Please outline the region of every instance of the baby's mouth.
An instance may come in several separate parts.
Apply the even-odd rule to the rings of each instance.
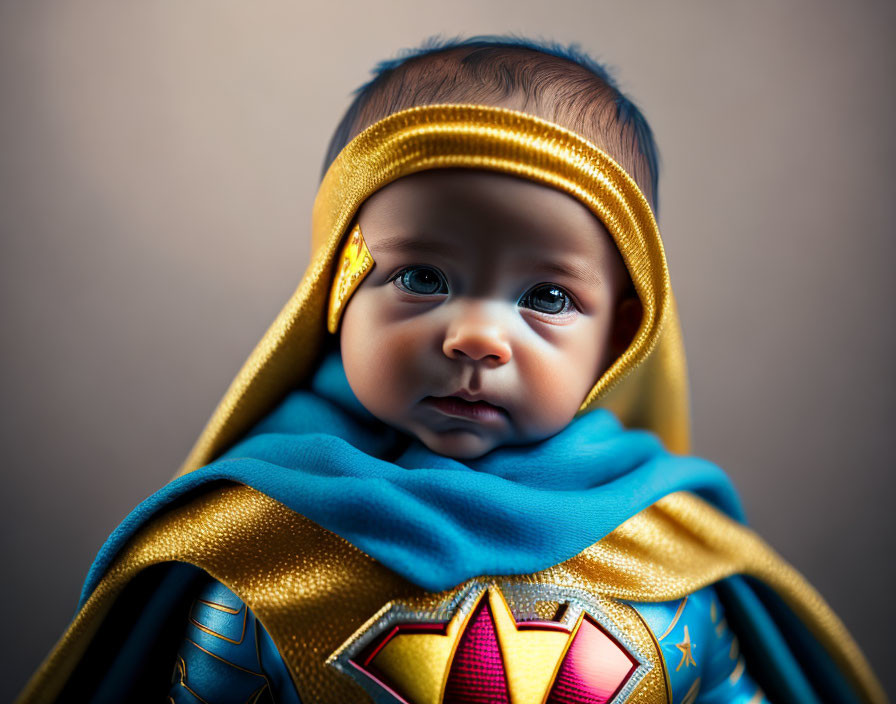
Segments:
[[[507,411],[503,408],[483,400],[470,401],[457,396],[446,396],[442,397],[428,396],[421,402],[448,416],[482,422],[493,422],[505,420],[508,416]]]

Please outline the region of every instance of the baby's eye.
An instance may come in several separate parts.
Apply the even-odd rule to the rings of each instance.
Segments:
[[[519,301],[519,305],[546,314],[557,315],[567,313],[574,309],[575,305],[569,295],[560,287],[554,284],[539,284],[528,291]]]
[[[427,295],[448,294],[448,287],[444,275],[437,269],[426,266],[415,266],[404,269],[394,276],[393,281],[397,287],[406,292],[419,295]]]

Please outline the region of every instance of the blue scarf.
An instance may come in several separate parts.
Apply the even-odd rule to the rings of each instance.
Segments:
[[[660,498],[674,491],[690,490],[741,521],[741,506],[729,480],[719,468],[705,460],[669,454],[652,433],[624,429],[610,412],[597,409],[578,418],[557,435],[535,444],[497,449],[480,458],[463,462],[438,455],[373,418],[352,395],[338,353],[326,357],[307,390],[294,391],[241,441],[213,463],[173,481],[139,505],[109,538],[92,566],[82,594],[82,604],[126,541],[144,522],[170,502],[210,481],[228,480],[249,485],[340,536],[412,582],[430,591],[442,591],[480,574],[530,574],[569,559]]]

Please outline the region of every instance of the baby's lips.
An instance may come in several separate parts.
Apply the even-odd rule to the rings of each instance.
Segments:
[[[505,408],[484,400],[468,400],[456,395],[446,396],[429,396],[423,402],[448,416],[479,422],[497,422],[506,420],[509,414]]]

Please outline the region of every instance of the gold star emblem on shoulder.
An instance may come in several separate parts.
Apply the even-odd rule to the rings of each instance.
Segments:
[[[681,651],[682,655],[681,660],[676,668],[677,672],[683,665],[686,668],[692,665],[696,667],[696,663],[693,656],[693,650],[695,646],[691,643],[688,627],[686,624],[684,627],[684,638],[683,642],[675,644],[675,647]]]

